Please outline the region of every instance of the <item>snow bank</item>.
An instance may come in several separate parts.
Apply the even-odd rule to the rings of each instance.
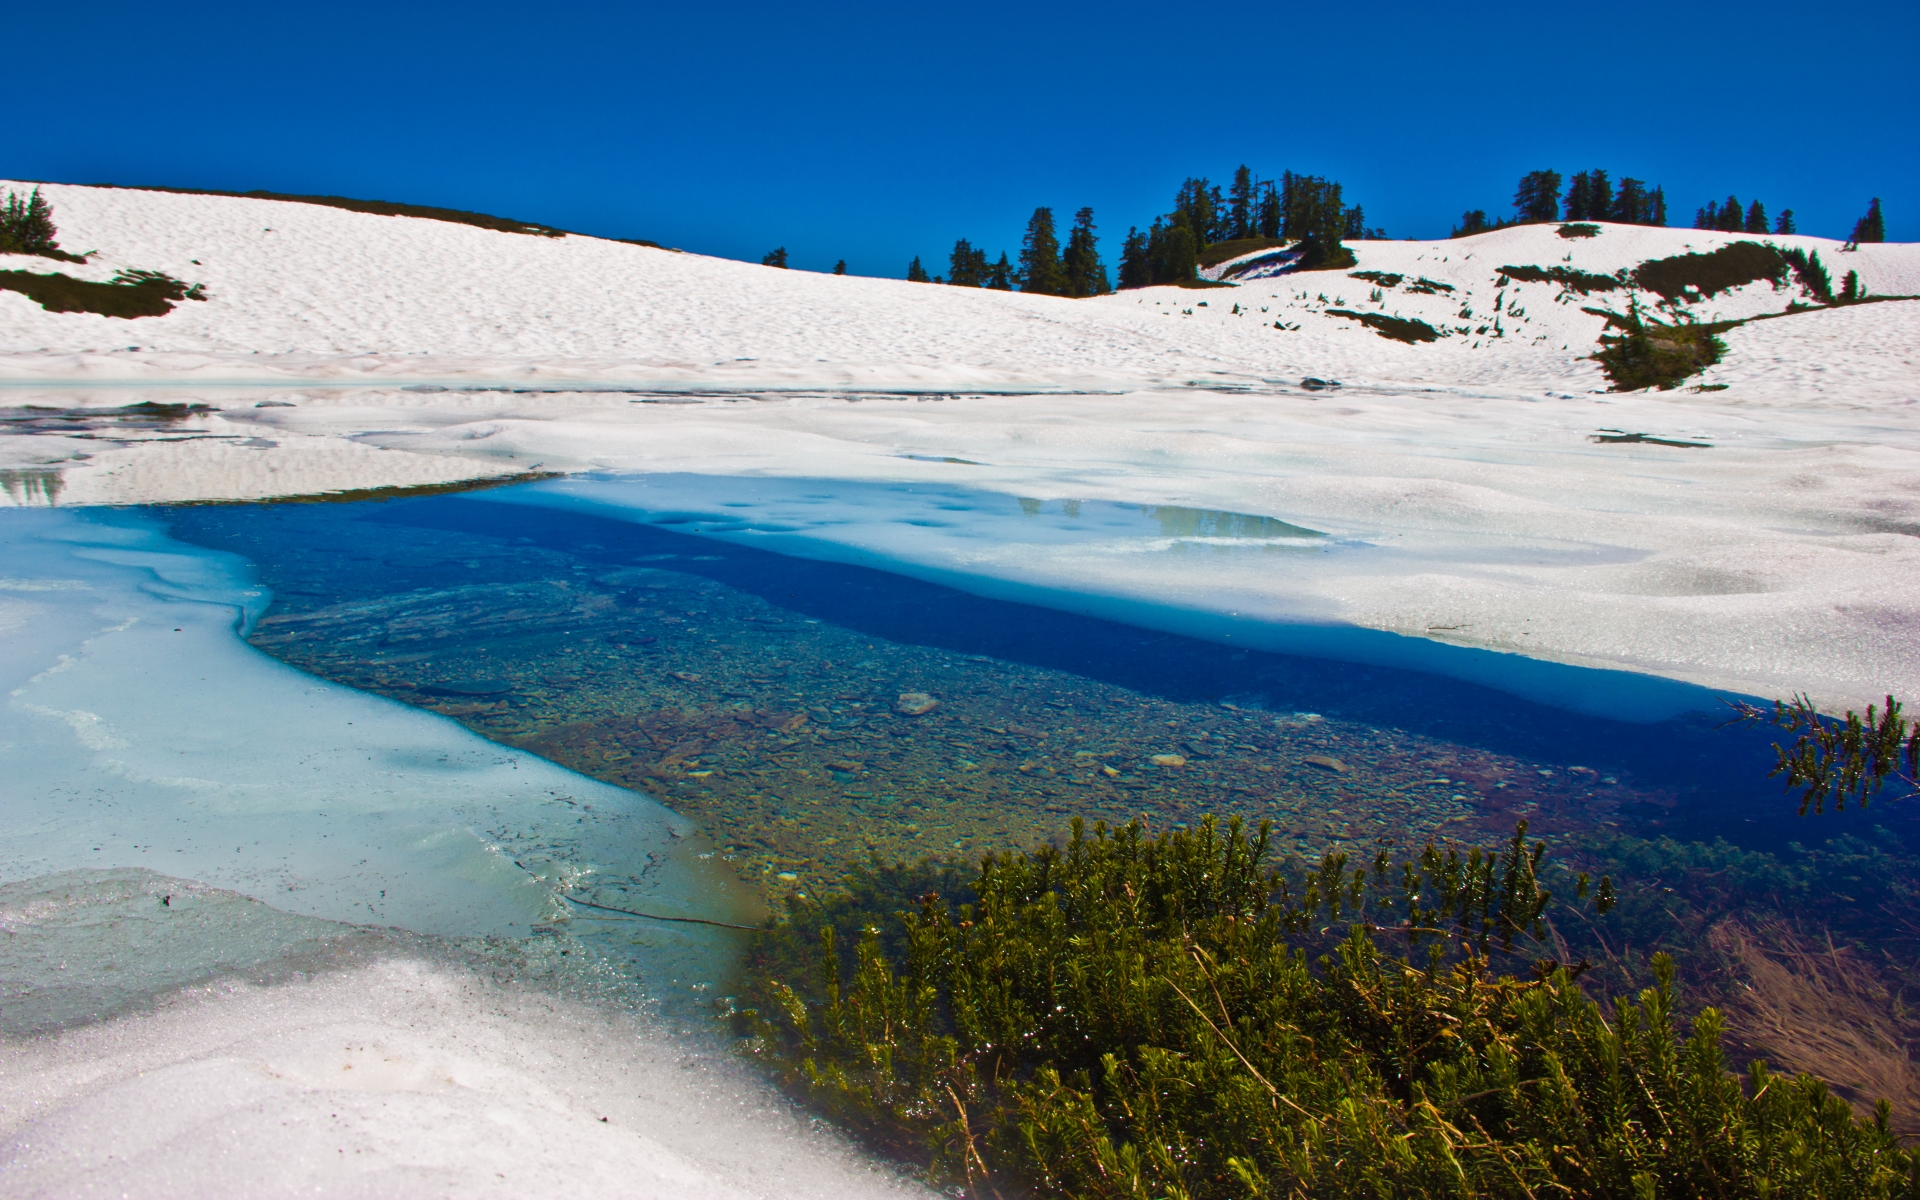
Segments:
[[[663,1034],[642,1018],[546,990],[492,981],[505,967],[467,966],[416,943],[403,952],[363,931],[283,915],[241,898],[148,872],[80,873],[0,891],[0,914],[13,952],[37,959],[71,948],[73,973],[99,979],[177,973],[176,963],[206,963],[205,978],[105,1021],[31,1039],[0,1041],[0,1171],[11,1197],[348,1196],[515,1196],[570,1193],[670,1198],[925,1196],[926,1192],[878,1170],[837,1138],[804,1119],[736,1062]],[[353,942],[359,959],[316,967],[317,947]]]
[[[0,292],[0,378],[127,380],[611,382],[650,387],[833,388],[982,391],[1109,390],[1168,384],[1293,382],[1306,375],[1370,382],[1586,392],[1604,385],[1589,356],[1603,321],[1582,308],[1626,304],[1625,294],[1566,298],[1554,283],[1499,283],[1501,265],[1561,266],[1604,275],[1647,259],[1716,249],[1737,235],[1606,225],[1598,238],[1561,239],[1553,226],[1528,226],[1450,242],[1355,242],[1360,270],[1406,276],[1374,303],[1371,283],[1337,271],[1254,281],[1236,290],[1151,289],[1084,301],[789,271],[584,237],[540,238],[414,218],[376,216],[292,202],[48,185],[64,246],[99,253],[85,268],[14,256],[0,259],[0,269],[59,270],[103,280],[122,268],[160,270],[206,287],[208,301],[180,303],[168,316],[133,320],[46,312],[21,295]],[[1882,244],[1847,253],[1827,239],[1778,238],[1822,253],[1835,277],[1855,268],[1875,294],[1920,294],[1920,247]],[[1448,336],[1423,346],[1388,341],[1329,307],[1424,319]],[[1701,317],[1783,310],[1789,298],[1765,282],[1691,307]],[[1446,286],[1420,293],[1421,278]]]

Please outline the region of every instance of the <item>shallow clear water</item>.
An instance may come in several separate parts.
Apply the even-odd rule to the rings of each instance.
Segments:
[[[1072,817],[1178,826],[1210,813],[1273,822],[1280,849],[1315,856],[1336,845],[1499,839],[1520,819],[1557,840],[1600,829],[1779,848],[1805,832],[1767,776],[1766,738],[1725,728],[1713,712],[1640,725],[1582,715],[1439,675],[1234,648],[1063,611],[993,599],[867,567],[773,553],[717,537],[704,521],[637,522],[541,505],[502,504],[497,493],[357,503],[175,508],[164,513],[176,538],[245,556],[275,597],[251,642],[300,669],[452,716],[477,732],[612,783],[648,791],[705,829],[718,860],[769,897],[826,886],[865,856],[972,856],[1058,838]],[[1231,515],[1112,510],[1050,517],[1138,528],[1235,529]]]

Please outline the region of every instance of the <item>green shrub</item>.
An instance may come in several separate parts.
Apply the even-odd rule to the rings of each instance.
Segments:
[[[1088,837],[1078,822],[1064,849],[989,858],[976,873],[928,865],[857,871],[848,896],[825,906],[798,905],[791,924],[766,933],[757,962],[778,968],[740,1015],[751,1048],[788,1086],[866,1141],[975,1196],[1168,1197],[1473,1197],[1914,1196],[1916,1163],[1879,1120],[1862,1123],[1816,1079],[1776,1077],[1756,1063],[1743,1081],[1728,1072],[1718,1041],[1723,1021],[1709,1008],[1681,1029],[1671,959],[1656,959],[1654,986],[1605,1010],[1581,992],[1574,969],[1546,960],[1526,979],[1492,971],[1489,959],[1536,931],[1551,898],[1537,883],[1541,851],[1517,835],[1502,852],[1428,851],[1412,862],[1269,869],[1267,834],[1205,821],[1194,831],[1147,837],[1137,824]],[[1407,943],[1404,955],[1381,949],[1387,932]],[[1311,962],[1304,945],[1318,938],[1328,951]]]
[[[21,271],[0,271],[0,289],[17,291],[53,313],[92,313],[111,317],[132,318],[166,315],[178,300],[207,300],[202,285],[190,285],[159,272],[122,270],[108,283],[79,280],[60,273],[37,273]]]
[[[1806,292],[1823,305],[1831,305],[1834,301],[1831,277],[1821,262],[1817,251],[1809,252],[1799,247],[1792,247],[1782,252],[1784,260]]]
[[[1551,282],[1560,284],[1565,290],[1586,295],[1594,292],[1616,290],[1626,285],[1619,277],[1584,272],[1558,265],[1547,268],[1521,265],[1500,267],[1501,278],[1496,284],[1504,287],[1507,280],[1518,280],[1526,282]]]
[[[1786,253],[1771,244],[1751,241],[1737,241],[1706,254],[1689,254],[1645,262],[1633,271],[1633,279],[1642,287],[1670,301],[1682,298],[1689,289],[1697,290],[1704,299],[1756,281],[1777,279],[1784,276],[1790,261]]]
[[[1593,357],[1599,361],[1616,392],[1652,388],[1671,390],[1689,377],[1717,362],[1727,349],[1717,334],[1741,322],[1663,324],[1643,320],[1636,298],[1626,316],[1609,315],[1610,323],[1620,332],[1601,335],[1601,349]]]
[[[1374,283],[1382,288],[1391,289],[1399,285],[1405,276],[1398,274],[1374,271],[1361,271],[1351,273],[1350,277]]]
[[[1598,225],[1587,223],[1566,223],[1559,226],[1558,235],[1564,239],[1580,239],[1596,237],[1601,231]]]
[[[52,209],[37,187],[26,199],[10,190],[4,203],[0,205],[0,254],[16,254],[37,256],[75,263],[85,263],[85,257],[71,254],[59,248],[57,242],[57,230],[52,220]]]
[[[1383,337],[1408,343],[1429,342],[1436,341],[1440,335],[1431,325],[1416,319],[1394,317],[1378,313],[1363,313],[1340,309],[1327,309],[1325,314],[1358,321],[1373,329]]]

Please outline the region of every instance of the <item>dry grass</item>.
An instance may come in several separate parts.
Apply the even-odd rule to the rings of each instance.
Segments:
[[[1863,1116],[1870,1115],[1876,1101],[1885,1097],[1893,1106],[1891,1130],[1906,1143],[1920,1141],[1920,1064],[1914,1057],[1920,1046],[1920,1016],[1907,1004],[1900,986],[1880,964],[1847,948],[1835,946],[1829,935],[1811,936],[1784,920],[1772,919],[1749,926],[1730,918],[1714,926],[1708,937],[1727,974],[1725,1004],[1730,1050],[1765,1059],[1775,1068],[1813,1074],[1825,1080]]]

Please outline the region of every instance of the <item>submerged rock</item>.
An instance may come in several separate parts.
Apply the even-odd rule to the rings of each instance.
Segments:
[[[921,692],[903,692],[898,695],[895,705],[895,711],[904,715],[916,716],[923,715],[938,707],[939,701],[927,693]]]
[[[1323,755],[1314,755],[1303,758],[1306,764],[1335,774],[1344,775],[1350,774],[1352,769],[1339,759]]]
[[[1188,761],[1185,756],[1175,753],[1167,753],[1150,756],[1149,761],[1156,766],[1170,768],[1184,767]]]

